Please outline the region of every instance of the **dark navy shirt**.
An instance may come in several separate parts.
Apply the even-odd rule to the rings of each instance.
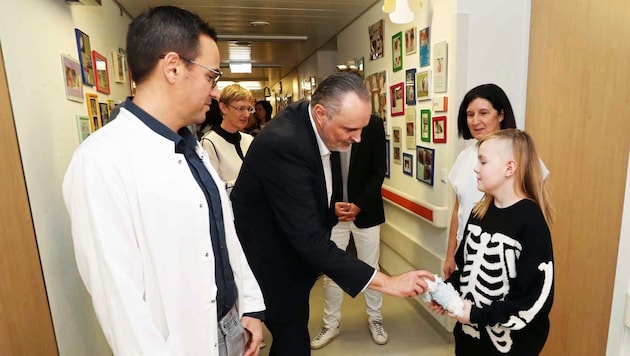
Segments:
[[[214,253],[215,269],[215,276],[217,288],[217,311],[219,320],[235,305],[237,297],[237,291],[232,270],[229,261],[219,191],[211,175],[203,164],[201,159],[195,150],[197,146],[197,140],[191,132],[185,126],[176,133],[144,111],[130,100],[126,100],[123,107],[132,113],[152,130],[164,137],[174,142],[175,153],[183,154],[194,177],[205,195],[209,210],[210,231],[211,241]],[[181,226],[185,227],[184,221]]]

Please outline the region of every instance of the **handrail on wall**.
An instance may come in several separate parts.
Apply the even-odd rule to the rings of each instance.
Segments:
[[[381,189],[383,198],[404,210],[419,216],[436,227],[445,228],[448,226],[448,207],[440,207],[424,202],[418,202],[407,196],[403,193],[389,187],[382,187]]]

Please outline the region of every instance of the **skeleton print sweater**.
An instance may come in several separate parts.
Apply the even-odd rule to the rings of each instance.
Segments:
[[[509,207],[500,209],[491,204],[484,218],[480,220],[471,215],[466,226],[464,237],[456,253],[455,259],[458,269],[449,279],[464,298],[472,302],[470,318],[471,324],[458,324],[455,329],[456,355],[538,355],[544,346],[549,330],[548,315],[552,306],[554,285],[553,256],[550,232],[543,215],[536,203],[525,198]]]

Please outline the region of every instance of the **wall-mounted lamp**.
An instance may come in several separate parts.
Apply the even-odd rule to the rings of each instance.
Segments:
[[[388,13],[390,21],[397,24],[404,24],[412,22],[414,18],[414,14],[411,10],[409,6],[408,0],[385,0],[384,4],[382,8],[383,12]]]

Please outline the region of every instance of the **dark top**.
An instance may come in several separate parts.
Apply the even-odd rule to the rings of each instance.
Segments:
[[[473,302],[470,319],[473,325],[457,325],[455,331],[456,355],[538,355],[544,346],[549,330],[549,314],[553,301],[554,279],[552,242],[548,226],[538,205],[530,200],[524,199],[502,210],[491,204],[484,218],[480,220],[471,215],[466,226],[464,236],[454,258],[458,268],[448,280],[461,292],[463,298]]]
[[[308,111],[309,103],[303,101],[292,104],[270,122],[252,142],[231,195],[237,232],[251,268],[262,290],[267,308],[265,315],[266,319],[280,322],[288,320],[300,309],[308,305],[309,292],[320,272],[330,276],[346,293],[355,296],[364,288],[374,273],[374,269],[337,248],[330,238],[330,231],[337,221],[332,204],[328,202],[324,173],[320,154]]]

